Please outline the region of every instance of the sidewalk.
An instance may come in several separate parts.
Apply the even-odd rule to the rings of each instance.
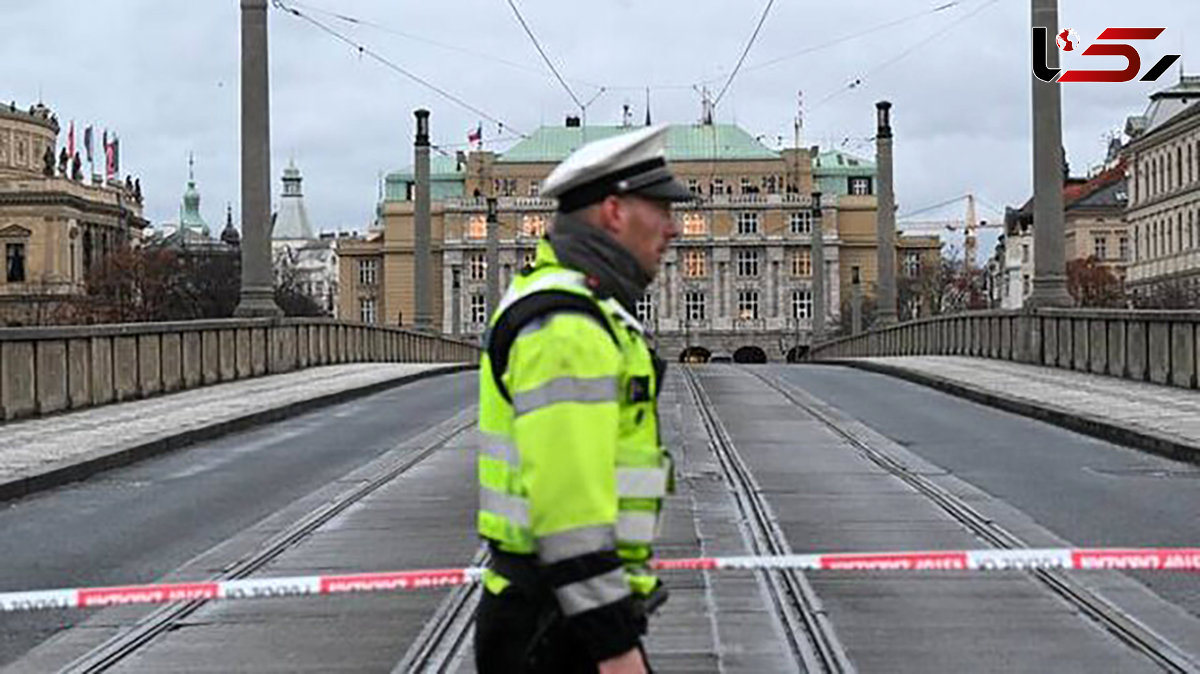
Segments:
[[[1109,441],[1130,446],[1184,461],[1200,462],[1200,396],[1195,391],[1078,372],[991,359],[943,356],[907,356],[834,360],[826,362],[892,375],[1012,412],[1035,418]]]
[[[349,364],[323,367],[217,385],[147,399],[3,425],[0,434],[0,501],[44,490],[147,457],[256,425],[293,416],[321,406],[338,403],[427,377],[467,370],[474,366],[458,364]]]

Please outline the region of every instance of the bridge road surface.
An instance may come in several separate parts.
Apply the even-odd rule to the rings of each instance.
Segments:
[[[808,575],[854,665],[862,672],[993,671],[1163,671],[1024,573],[976,575],[946,573],[816,574]],[[735,446],[752,469],[795,552],[988,547],[911,488],[852,450],[843,438],[757,377],[779,371],[808,383],[809,370],[709,366],[695,370]],[[303,598],[207,605],[115,666],[112,671],[390,671],[452,593],[435,591],[421,594]],[[259,575],[273,576],[467,564],[475,549],[472,531],[475,483],[472,467],[475,436],[461,435],[266,566]],[[648,643],[657,672],[737,672],[798,671],[799,667],[785,644],[782,625],[755,573],[669,573],[672,598],[653,625]],[[695,403],[675,371],[663,396],[664,436],[679,465],[678,493],[669,500],[660,554],[665,557],[746,553],[738,515]],[[1200,651],[1196,618],[1119,573],[1089,575],[1121,599],[1118,604],[1194,653]],[[90,626],[68,632],[30,654],[13,671],[45,671],[86,645],[112,624],[130,621],[126,608],[95,613]],[[965,499],[1036,542],[1061,541],[1017,509],[970,485],[949,483]],[[877,433],[870,441],[899,455],[921,475],[947,476],[948,471],[925,461]],[[436,671],[471,671],[468,640]],[[208,569],[224,548],[245,546],[237,535],[192,565]],[[1026,434],[1052,428],[1015,416]],[[944,440],[947,444],[983,441],[971,434]],[[198,578],[185,564],[174,576]]]
[[[413,382],[389,391],[200,444],[59,488],[0,505],[0,589],[13,589],[108,585],[156,580],[192,558],[387,451],[391,447],[475,404],[477,389],[475,373],[467,372]],[[11,663],[36,644],[92,616],[89,612],[65,611],[48,613],[0,614],[0,666]]]

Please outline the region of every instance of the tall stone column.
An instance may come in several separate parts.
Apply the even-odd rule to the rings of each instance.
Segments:
[[[852,327],[851,334],[856,336],[862,332],[862,310],[863,298],[860,278],[857,268],[853,269],[851,306],[852,312]]]
[[[497,200],[494,196],[487,199],[486,259],[486,288],[487,316],[490,318],[497,308],[500,296],[498,222],[497,209]]]
[[[1063,176],[1061,93],[1058,83],[1045,82],[1032,75],[1034,214],[1034,274],[1031,293],[1027,301],[1030,307],[1070,307],[1073,303],[1066,286],[1064,209],[1062,192]],[[1048,66],[1053,70],[1058,68],[1060,60],[1056,42],[1058,19],[1057,0],[1031,0],[1031,19],[1033,39],[1045,39],[1047,43]],[[1044,26],[1045,32],[1036,31]]]
[[[431,221],[429,110],[419,109],[415,113],[417,127],[414,148],[415,155],[414,234],[414,278],[415,300],[414,323],[417,330],[433,331],[432,295]]]
[[[240,301],[234,312],[237,317],[277,317],[283,314],[274,299],[273,265],[270,246],[271,227],[270,206],[270,152],[267,0],[241,0],[241,105],[241,197],[242,203],[241,280]]]
[[[893,163],[893,136],[890,121],[891,103],[886,101],[877,102],[877,159],[878,185],[877,218],[877,281],[876,292],[878,325],[884,326],[897,323],[897,316],[895,208]]]
[[[822,205],[821,200],[822,196],[820,192],[813,192],[811,196],[812,200],[812,227],[810,252],[811,272],[811,288],[813,304],[812,311],[812,343],[816,344],[824,339],[826,320],[825,260]]]

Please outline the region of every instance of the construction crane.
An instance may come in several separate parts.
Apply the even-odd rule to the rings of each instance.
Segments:
[[[978,245],[978,231],[982,229],[1003,228],[1003,223],[991,223],[978,220],[975,195],[970,193],[915,212],[909,216],[931,211],[964,200],[966,201],[966,210],[964,219],[922,220],[903,219],[897,223],[897,227],[905,232],[926,233],[945,231],[955,232],[964,231],[964,261],[965,269],[969,274],[975,263]]]

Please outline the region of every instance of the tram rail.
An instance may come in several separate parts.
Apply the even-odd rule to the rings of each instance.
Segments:
[[[812,403],[805,400],[809,395],[775,375],[768,375],[754,368],[742,368],[845,440],[871,462],[910,486],[987,544],[998,549],[1029,548],[1027,543],[972,507],[966,502],[910,468],[890,454],[875,447]],[[1141,625],[1136,619],[1061,571],[1037,569],[1025,572],[1134,650],[1168,672],[1200,674],[1200,664],[1159,635]]]

